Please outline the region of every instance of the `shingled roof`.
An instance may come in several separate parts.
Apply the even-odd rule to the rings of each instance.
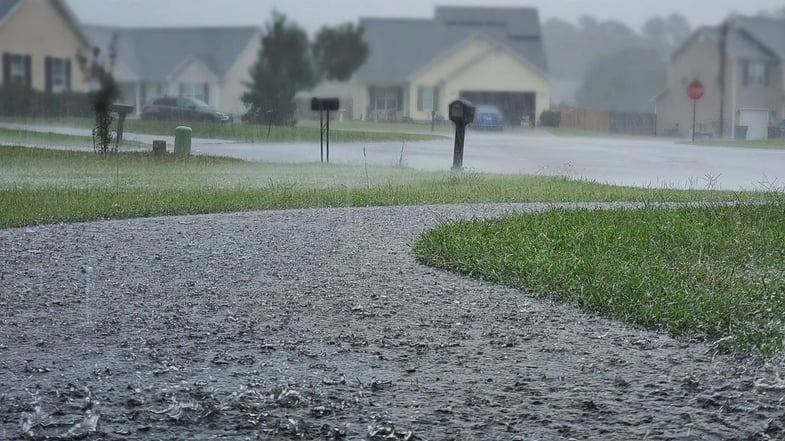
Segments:
[[[14,7],[22,0],[0,0],[0,23],[4,19],[7,14],[14,9]]]
[[[745,59],[785,59],[785,19],[737,16],[730,19],[726,40],[728,54],[736,58]],[[674,52],[674,56],[678,55],[689,43],[695,37],[703,35],[717,42],[721,41],[721,26],[706,26],[698,29],[689,40]]]
[[[82,44],[86,47],[90,47],[90,42],[79,21],[65,1],[61,0],[48,0],[58,10],[81,41]],[[0,24],[2,24],[20,4],[24,0],[0,0]]]
[[[785,60],[785,19],[750,17],[738,17],[733,19],[738,29],[744,32],[753,39],[780,58]]]
[[[249,42],[261,29],[254,27],[212,27],[190,28],[116,28],[100,26],[86,26],[86,30],[93,40],[102,47],[108,47],[114,35],[117,35],[117,47],[118,59],[137,74],[141,79],[151,81],[164,81],[188,60],[192,58],[200,61],[221,79],[227,73]]]
[[[437,7],[434,20],[415,19],[363,18],[359,23],[365,30],[364,37],[370,48],[369,58],[356,74],[360,81],[382,83],[396,83],[408,77],[430,61],[474,35],[479,34],[513,50],[536,69],[543,73],[547,73],[547,64],[537,9],[531,8],[449,7]]]

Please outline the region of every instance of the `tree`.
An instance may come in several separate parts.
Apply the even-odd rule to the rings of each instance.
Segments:
[[[351,22],[332,28],[323,26],[316,35],[312,48],[315,63],[322,77],[329,80],[347,81],[356,69],[360,67],[368,57],[369,49],[363,38],[364,30],[360,27],[355,27]]]
[[[669,56],[676,48],[689,38],[692,31],[689,23],[684,16],[677,14],[672,14],[666,18],[658,17],[653,17],[646,21],[642,28],[642,35],[656,44],[659,49],[665,56]]]
[[[114,120],[111,111],[111,106],[120,94],[119,86],[113,76],[112,72],[117,55],[116,51],[117,35],[112,38],[109,48],[108,59],[102,59],[101,49],[95,46],[89,56],[80,51],[77,55],[77,61],[86,76],[86,80],[93,86],[93,90],[87,95],[95,115],[95,124],[93,132],[94,149],[103,154],[109,153],[113,137],[111,127]]]
[[[576,94],[577,103],[581,107],[630,112],[651,112],[651,99],[665,87],[667,78],[667,65],[660,57],[657,51],[653,49],[640,49],[632,48],[623,50],[612,55],[599,57],[592,63],[587,72],[582,85]]]
[[[310,48],[307,35],[304,30],[294,23],[287,22],[286,16],[274,10],[271,22],[266,25],[266,31],[262,38],[262,44],[257,61],[251,69],[251,82],[247,84],[249,90],[241,97],[249,110],[243,118],[247,122],[260,123],[267,122],[268,111],[272,111],[272,122],[279,124],[294,124],[296,107],[294,97],[298,91],[310,89],[317,83],[318,77],[310,57]]]

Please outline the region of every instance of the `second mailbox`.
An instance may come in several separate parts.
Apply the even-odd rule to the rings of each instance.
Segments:
[[[452,101],[449,106],[449,119],[457,125],[467,125],[473,122],[475,115],[475,106],[470,101],[463,99]]]

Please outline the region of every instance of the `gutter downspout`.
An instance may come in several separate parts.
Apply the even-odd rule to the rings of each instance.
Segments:
[[[732,122],[731,129],[732,131],[731,138],[735,138],[735,128],[737,124],[737,107],[738,85],[739,81],[738,74],[739,69],[738,68],[738,59],[735,63],[732,59],[732,103],[731,116]]]
[[[141,100],[141,83],[138,79],[135,83],[135,107],[134,112],[136,116],[140,116],[141,114],[142,101]]]
[[[722,24],[720,29],[719,58],[719,73],[718,84],[720,92],[719,103],[719,134],[720,138],[724,138],[724,113],[726,86],[726,66],[727,62],[726,58],[727,54],[727,36],[730,19],[726,19]]]

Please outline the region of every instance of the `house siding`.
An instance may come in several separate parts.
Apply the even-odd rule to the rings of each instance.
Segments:
[[[84,81],[76,60],[77,53],[81,50],[88,50],[72,27],[50,0],[23,0],[15,11],[11,12],[0,25],[0,53],[15,53],[31,56],[31,87],[38,90],[46,90],[46,57],[55,57],[71,60],[71,90],[84,92],[88,90],[88,84]]]
[[[229,112],[235,115],[243,115],[246,111],[246,106],[242,101],[242,97],[246,92],[248,88],[246,84],[251,81],[250,70],[257,60],[258,54],[261,47],[261,33],[256,33],[249,41],[219,86],[222,110]]]
[[[459,98],[461,91],[470,90],[480,90],[494,92],[527,92],[535,94],[536,104],[536,117],[549,108],[550,104],[549,84],[546,78],[513,56],[508,50],[496,49],[480,61],[469,66],[447,82],[444,91],[446,102]]]
[[[665,133],[680,136],[688,136],[692,131],[693,101],[686,95],[687,86],[692,80],[699,80],[704,86],[704,95],[698,102],[696,106],[696,132],[719,134],[720,106],[720,94],[719,79],[717,73],[720,61],[719,45],[717,41],[701,34],[696,36],[679,52],[672,59],[669,80],[670,90],[657,100],[657,133],[661,134]],[[725,118],[727,122],[731,118]]]

